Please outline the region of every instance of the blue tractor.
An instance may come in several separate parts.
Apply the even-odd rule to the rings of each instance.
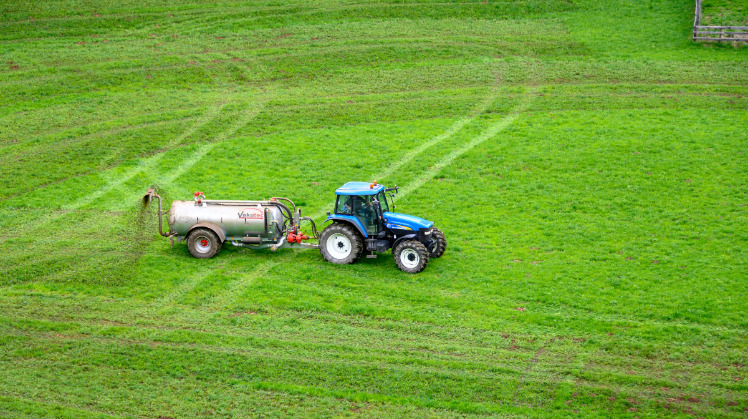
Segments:
[[[370,252],[367,257],[375,258],[377,253],[381,253],[391,249],[397,266],[404,272],[413,273],[421,272],[428,264],[430,258],[437,258],[443,255],[446,249],[446,239],[444,233],[433,226],[433,222],[414,216],[391,212],[386,193],[393,192],[389,197],[393,198],[398,186],[388,189],[374,182],[348,182],[335,191],[337,197],[334,213],[328,212],[327,221],[334,222],[325,228],[319,239],[320,252],[326,261],[338,264],[350,264],[356,262],[365,251]],[[393,202],[391,209],[395,210]]]

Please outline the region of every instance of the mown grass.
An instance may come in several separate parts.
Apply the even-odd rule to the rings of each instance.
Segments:
[[[743,48],[691,44],[693,4],[687,1],[579,1],[510,0],[481,2],[77,2],[0,2],[0,179],[5,187],[0,197],[0,370],[0,416],[64,416],[393,416],[696,416],[741,417],[745,414],[747,326],[746,143],[748,62]],[[374,180],[402,187],[397,209],[434,220],[447,234],[450,250],[418,276],[399,272],[389,254],[348,266],[330,265],[314,251],[253,252],[228,246],[214,259],[198,261],[156,234],[154,210],[141,205],[143,191],[155,183],[168,203],[202,189],[209,198],[253,199],[287,195],[320,222],[331,207],[334,189],[348,180]]]
[[[743,0],[709,0],[702,3],[702,12],[703,24],[708,25],[740,25],[744,26],[748,24],[748,3]]]

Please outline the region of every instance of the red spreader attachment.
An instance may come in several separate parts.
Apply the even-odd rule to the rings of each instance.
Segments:
[[[297,227],[294,227],[293,229],[289,231],[287,238],[288,243],[294,243],[301,244],[303,240],[307,240],[310,238],[302,232],[299,232]]]

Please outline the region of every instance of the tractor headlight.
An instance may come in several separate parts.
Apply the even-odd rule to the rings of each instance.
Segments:
[[[427,231],[423,234],[427,235],[427,236],[431,234],[433,232],[430,230]]]

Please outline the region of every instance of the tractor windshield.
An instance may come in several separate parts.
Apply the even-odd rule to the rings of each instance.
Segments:
[[[382,212],[388,212],[389,210],[388,203],[386,197],[386,195],[384,191],[382,191],[377,194],[377,199],[379,200]]]
[[[336,205],[336,214],[352,215],[359,219],[367,234],[374,234],[378,233],[377,214],[371,202],[375,199],[375,195],[348,196],[342,195],[338,197]]]

